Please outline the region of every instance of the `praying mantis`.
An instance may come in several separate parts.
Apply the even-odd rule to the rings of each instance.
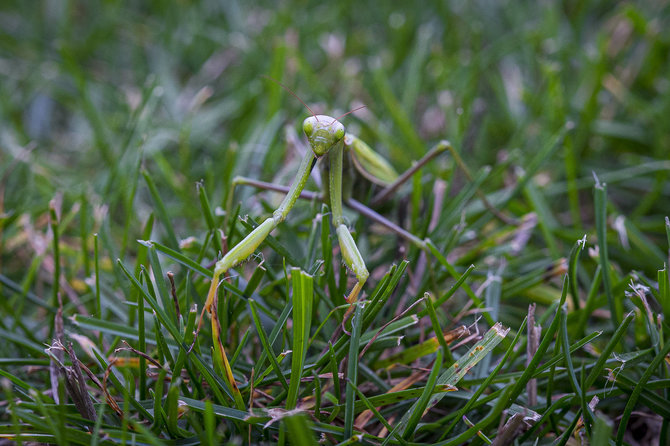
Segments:
[[[411,168],[402,175],[398,175],[391,165],[383,157],[372,150],[366,143],[356,136],[346,132],[345,126],[338,120],[347,114],[336,118],[325,115],[317,115],[294,93],[287,86],[275,81],[301,102],[311,114],[301,125],[310,147],[301,162],[295,179],[277,209],[241,241],[226,253],[216,264],[205,304],[200,319],[201,324],[205,311],[215,318],[213,308],[216,304],[218,286],[222,275],[250,257],[276,227],[284,221],[303,191],[311,172],[318,160],[329,163],[327,186],[324,189],[324,197],[329,197],[332,220],[338,240],[342,257],[347,269],[353,273],[356,279],[356,283],[345,299],[350,306],[344,316],[345,320],[354,308],[355,303],[369,276],[369,272],[357,246],[346,224],[343,212],[343,166],[345,154],[349,156],[354,166],[368,180],[385,187],[376,197],[376,201],[383,201],[423,165],[439,154],[451,148],[447,141],[442,141],[438,144]],[[368,208],[374,218],[420,247],[426,249],[424,241],[402,229],[372,211]],[[281,187],[273,187],[265,183],[237,179],[236,184],[241,182],[261,187],[268,186],[275,190],[286,191]],[[358,203],[349,199],[347,203]]]

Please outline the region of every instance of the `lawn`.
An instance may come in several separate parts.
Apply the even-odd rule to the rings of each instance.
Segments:
[[[0,8],[0,444],[320,444],[670,445],[670,118],[670,7],[666,2],[568,1],[564,2],[458,1],[445,2],[185,1],[7,1]],[[302,121],[313,115],[337,118],[349,132],[309,171],[312,150]],[[303,195],[266,239],[268,223],[300,171],[306,175]],[[376,153],[365,159],[348,143],[356,136]],[[390,189],[387,183],[410,168],[407,180]],[[355,292],[363,268],[370,273],[356,299]],[[333,161],[344,146],[344,168]]]

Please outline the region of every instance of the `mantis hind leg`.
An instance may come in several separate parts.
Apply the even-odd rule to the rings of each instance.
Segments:
[[[377,205],[382,203],[389,199],[400,186],[409,180],[414,173],[433,159],[442,153],[448,150],[453,150],[451,145],[447,140],[441,141],[419,160],[414,162],[412,166],[400,175],[393,181],[384,187],[372,200],[372,205]]]

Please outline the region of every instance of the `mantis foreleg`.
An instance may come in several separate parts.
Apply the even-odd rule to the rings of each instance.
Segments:
[[[316,156],[310,151],[304,157],[299,168],[297,176],[279,207],[274,211],[272,216],[268,218],[251,232],[244,239],[225,254],[223,258],[216,263],[207,298],[202,311],[196,334],[197,340],[197,334],[200,330],[205,312],[212,314],[212,306],[215,301],[221,275],[245,260],[256,250],[273,230],[285,219],[297,200],[307,181],[316,161]]]
[[[335,226],[343,259],[346,265],[354,274],[357,280],[356,284],[346,299],[349,304],[356,302],[359,293],[369,276],[369,273],[361,255],[344,221],[342,206],[342,161],[344,146],[342,141],[341,141],[331,149],[329,156],[330,163],[329,180],[329,184],[331,204],[332,220]],[[347,311],[345,315],[345,320],[354,307],[352,306]]]
[[[355,275],[357,282],[345,300],[350,304],[355,303],[363,287],[369,276],[369,272],[345,222],[342,207],[343,152],[347,143],[347,149],[357,154],[358,167],[370,177],[377,178],[383,184],[390,184],[388,194],[408,178],[409,174],[392,182],[397,175],[390,165],[375,153],[364,143],[357,138],[350,135],[346,139],[344,126],[336,119],[328,116],[313,114],[303,122],[303,129],[312,149],[303,159],[296,177],[279,207],[263,222],[228,252],[216,263],[214,272],[196,334],[200,330],[205,311],[211,313],[213,325],[216,321],[216,315],[213,311],[221,276],[229,270],[245,260],[258,248],[272,231],[285,219],[297,200],[301,195],[311,172],[318,158],[327,155],[330,163],[329,178],[327,193],[330,197],[332,217],[344,261],[348,269]],[[389,222],[387,226],[407,238],[421,248],[426,250],[426,242],[421,240]],[[426,160],[445,150],[446,143],[442,143]],[[382,217],[370,210],[370,215],[384,222]],[[345,313],[345,321],[354,307],[353,305]],[[354,200],[350,199],[349,204],[358,204]],[[234,186],[239,181],[235,179]]]
[[[210,312],[211,306],[216,294],[216,289],[220,276],[232,268],[245,260],[255,251],[271,232],[275,228],[284,220],[297,200],[307,181],[314,165],[316,161],[316,157],[312,152],[308,152],[302,160],[296,179],[291,186],[288,193],[278,208],[274,211],[272,216],[268,218],[257,227],[232,249],[220,260],[216,264],[213,278],[205,305],[203,309]]]

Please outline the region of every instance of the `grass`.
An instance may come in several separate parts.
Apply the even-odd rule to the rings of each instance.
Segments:
[[[4,2],[0,9],[0,439],[3,443],[108,444],[354,444],[588,444],[670,445],[669,286],[670,221],[669,16],[667,4],[590,1],[575,3],[457,2],[411,6],[344,2],[155,2],[139,5],[116,2]],[[371,274],[345,333],[339,332],[353,278],[343,266],[328,207],[316,198],[302,200],[252,257],[221,282],[215,324],[206,317],[199,337],[193,338],[216,261],[276,208],[283,195],[252,187],[237,176],[288,186],[306,146],[297,130],[307,113],[297,100],[262,75],[283,81],[317,112],[337,116],[364,103],[366,108],[344,118],[344,124],[402,171],[445,138],[453,148],[422,168],[388,202],[373,209],[426,244],[423,250],[358,211],[357,202],[370,205],[379,189],[360,179],[352,187],[356,201],[344,211]],[[318,175],[306,187],[318,192]]]

